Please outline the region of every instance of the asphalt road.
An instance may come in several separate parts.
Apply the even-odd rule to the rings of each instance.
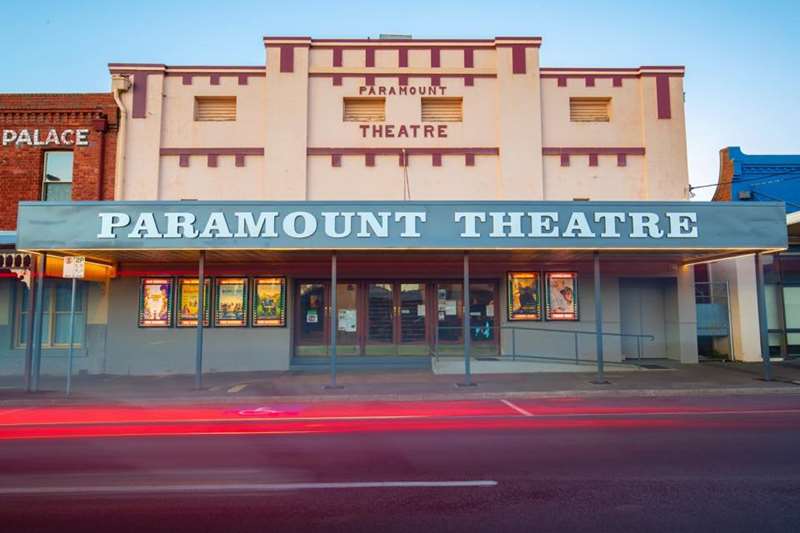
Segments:
[[[583,399],[294,405],[229,407],[0,409],[0,531],[173,531],[412,531],[705,531],[800,531],[800,396],[784,396],[589,400]]]

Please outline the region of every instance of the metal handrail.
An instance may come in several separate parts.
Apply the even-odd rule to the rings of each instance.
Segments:
[[[562,334],[572,334],[574,341],[574,364],[589,363],[594,363],[590,360],[580,360],[579,355],[578,335],[587,335],[596,336],[598,332],[592,331],[537,327],[510,325],[503,325],[499,326],[489,325],[490,330],[510,330],[512,334],[511,353],[512,362],[519,358],[553,361],[566,361],[566,358],[549,356],[516,354],[516,331],[535,331]],[[649,334],[627,334],[612,332],[600,332],[600,336],[637,338],[637,362],[641,362],[642,352],[642,343],[643,338],[652,343],[656,338]],[[442,326],[435,329],[433,355],[437,362],[439,357],[439,330],[462,330],[463,326]],[[500,356],[510,356],[501,352]]]

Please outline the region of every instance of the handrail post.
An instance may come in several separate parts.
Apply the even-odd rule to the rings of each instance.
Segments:
[[[641,363],[641,336],[637,335],[636,337],[637,345],[637,360],[640,365]]]
[[[575,364],[578,365],[579,363],[579,359],[578,338],[578,333],[576,332],[573,334],[574,338],[574,344]]]
[[[470,345],[470,330],[471,326],[470,303],[470,288],[469,255],[465,250],[463,257],[463,336],[464,354],[465,376],[465,382],[459,386],[474,386],[471,376]]]
[[[596,331],[596,348],[597,374],[593,384],[607,384],[608,382],[604,376],[603,332],[603,320],[602,311],[601,290],[600,261],[599,252],[593,251],[594,294]]]
[[[338,319],[337,314],[337,257],[336,252],[333,252],[331,258],[331,273],[330,296],[330,368],[330,383],[324,388],[331,389],[339,389],[344,387],[337,385],[337,323]]]
[[[516,329],[512,327],[512,361],[515,361],[516,357]]]
[[[197,299],[198,303],[197,316],[196,339],[195,381],[195,390],[201,390],[203,383],[203,357],[204,335],[205,306],[209,304],[205,301],[205,268],[206,250],[201,250],[199,255],[198,264],[198,294]]]

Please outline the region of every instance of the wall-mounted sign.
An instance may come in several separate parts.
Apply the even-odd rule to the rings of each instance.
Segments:
[[[10,145],[43,146],[89,146],[89,129],[59,129],[53,128],[46,130],[38,129],[18,129],[20,130],[6,129],[2,130],[2,145],[6,146]]]
[[[173,281],[172,278],[142,278],[140,288],[139,315],[138,325],[141,327],[167,327],[171,326],[172,310]]]
[[[507,289],[509,306],[508,306],[509,320],[541,320],[540,274],[537,272],[510,272],[508,275],[508,282]]]
[[[403,96],[407,95],[412,96],[445,96],[446,92],[446,86],[436,86],[431,85],[427,86],[412,86],[414,85],[390,86],[363,85],[359,87],[359,96]]]
[[[546,292],[547,296],[546,311],[546,320],[555,320],[574,321],[578,320],[578,298],[577,275],[575,272],[547,272],[545,276]]]
[[[239,327],[247,325],[247,290],[248,282],[247,278],[216,278],[216,301],[215,326],[220,327]]]
[[[443,124],[439,125],[405,124],[360,124],[359,127],[363,138],[448,138],[448,133],[447,125]]]
[[[763,202],[741,203],[700,202],[293,202],[20,202],[16,247],[27,250],[134,249],[210,249],[214,248],[273,249],[520,249],[660,249],[664,250],[707,249],[784,249],[787,244],[783,203]]]
[[[196,278],[180,278],[178,281],[178,297],[177,299],[178,309],[176,314],[178,327],[197,327],[197,322],[199,299],[199,280]],[[211,294],[210,289],[210,279],[205,278],[204,283],[205,287],[204,296],[204,326],[209,326],[210,320],[210,298]]]
[[[78,279],[83,279],[85,275],[85,257],[79,256],[65,256],[63,259],[63,266],[62,277],[69,279],[73,278]]]
[[[253,292],[252,301],[253,305],[252,314],[252,326],[284,326],[286,315],[286,282],[285,278],[255,278],[253,282]]]

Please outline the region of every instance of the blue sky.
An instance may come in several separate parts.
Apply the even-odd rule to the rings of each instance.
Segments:
[[[76,92],[109,90],[108,61],[155,62],[170,64],[263,64],[262,35],[306,35],[314,37],[365,37],[385,33],[402,33],[431,38],[465,37],[480,38],[502,35],[542,35],[542,66],[593,66],[686,65],[685,87],[690,178],[695,186],[717,181],[719,148],[739,144],[746,153],[800,153],[800,67],[800,7],[795,1],[674,1],[648,5],[646,1],[578,2],[484,0],[379,2],[351,1],[234,1],[208,0],[62,1],[39,0],[35,2],[3,2],[0,43],[0,92]],[[708,199],[714,188],[698,191],[697,199]]]

